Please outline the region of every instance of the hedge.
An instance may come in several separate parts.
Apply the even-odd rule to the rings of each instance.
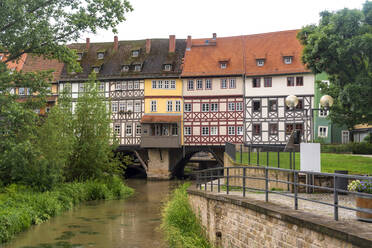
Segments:
[[[322,144],[321,147],[321,152],[324,153],[344,153],[363,154],[372,154],[372,144],[363,142],[362,143],[358,143],[340,144]]]

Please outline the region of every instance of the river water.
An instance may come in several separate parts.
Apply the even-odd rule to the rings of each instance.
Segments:
[[[32,227],[26,231],[15,236],[12,241],[6,244],[0,245],[3,248],[31,248],[78,247],[86,248],[90,247],[111,248],[119,247],[124,248],[145,248],[149,247],[162,248],[168,247],[159,228],[161,221],[161,208],[170,192],[180,183],[173,181],[157,181],[135,180],[130,179],[126,181],[129,186],[135,189],[135,194],[131,197],[125,200],[100,201],[90,202],[77,207],[73,210],[56,217],[45,223],[38,225]]]

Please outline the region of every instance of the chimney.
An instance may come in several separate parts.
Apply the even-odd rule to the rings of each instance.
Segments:
[[[215,33],[213,33],[213,40],[216,40],[217,36],[217,34]]]
[[[89,50],[90,46],[90,38],[86,38],[86,50]]]
[[[169,35],[169,53],[174,53],[175,51],[176,46],[176,42],[175,35]]]
[[[190,34],[187,38],[186,50],[189,51],[191,50],[192,42],[192,41]]]
[[[149,54],[151,49],[151,39],[146,39],[146,53]]]
[[[118,51],[118,36],[114,36],[114,51]]]

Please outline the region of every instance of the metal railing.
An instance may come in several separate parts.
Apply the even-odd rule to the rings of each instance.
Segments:
[[[242,196],[245,197],[247,191],[260,192],[265,192],[265,201],[269,202],[269,194],[276,194],[288,197],[293,198],[294,209],[298,211],[298,200],[303,200],[330,206],[334,207],[334,218],[337,222],[339,218],[339,208],[343,209],[371,214],[372,214],[372,211],[363,209],[359,209],[346,206],[339,204],[339,194],[351,194],[368,198],[372,198],[372,195],[367,193],[355,192],[342,189],[336,187],[337,185],[336,181],[342,178],[349,180],[366,180],[372,182],[372,177],[364,176],[329,173],[312,172],[295,170],[270,167],[256,166],[238,166],[234,167],[228,167],[214,168],[202,170],[196,172],[196,179],[197,187],[201,190],[208,190],[212,192],[216,190],[221,194],[221,188],[228,195],[232,189],[236,190],[237,189],[242,191]],[[325,201],[311,199],[297,195],[300,187],[322,190],[332,192],[333,196],[333,204]],[[299,182],[299,176],[303,175],[306,177],[323,176],[332,178],[333,182],[333,187],[329,187]],[[292,186],[292,193],[288,192],[282,192],[268,189],[270,182],[273,182],[285,184]],[[269,173],[273,171],[289,173],[287,174],[293,176],[293,180],[287,179],[275,179],[269,177]],[[249,180],[260,181],[264,181],[264,189],[256,187],[247,187]],[[262,177],[258,176],[247,176],[247,170],[262,170]],[[242,183],[238,185],[233,185],[231,181],[241,180]],[[239,173],[235,173],[237,169]]]

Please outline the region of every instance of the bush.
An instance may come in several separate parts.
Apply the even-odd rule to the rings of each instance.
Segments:
[[[358,143],[340,144],[333,144],[321,145],[321,152],[324,153],[344,153],[363,154],[372,154],[372,144],[363,142],[362,143]]]
[[[170,246],[176,248],[207,248],[212,246],[208,241],[205,235],[205,233],[198,219],[192,210],[187,198],[187,194],[186,190],[190,184],[185,184],[174,191],[173,195],[171,197],[170,201],[167,202],[163,209],[162,216],[162,223],[161,227],[165,234],[167,240]]]
[[[82,202],[91,200],[106,199],[115,199],[127,197],[133,193],[133,190],[125,185],[118,177],[111,177],[104,180],[98,181],[77,182],[62,184],[57,187],[52,191],[46,192],[39,192],[23,187],[19,187],[16,185],[12,185],[5,189],[0,202],[0,243],[5,242],[11,239],[13,235],[26,229],[32,225],[41,223],[65,211]]]
[[[353,154],[372,154],[372,145],[371,143],[367,143],[361,142],[363,143],[354,143],[352,149]]]

